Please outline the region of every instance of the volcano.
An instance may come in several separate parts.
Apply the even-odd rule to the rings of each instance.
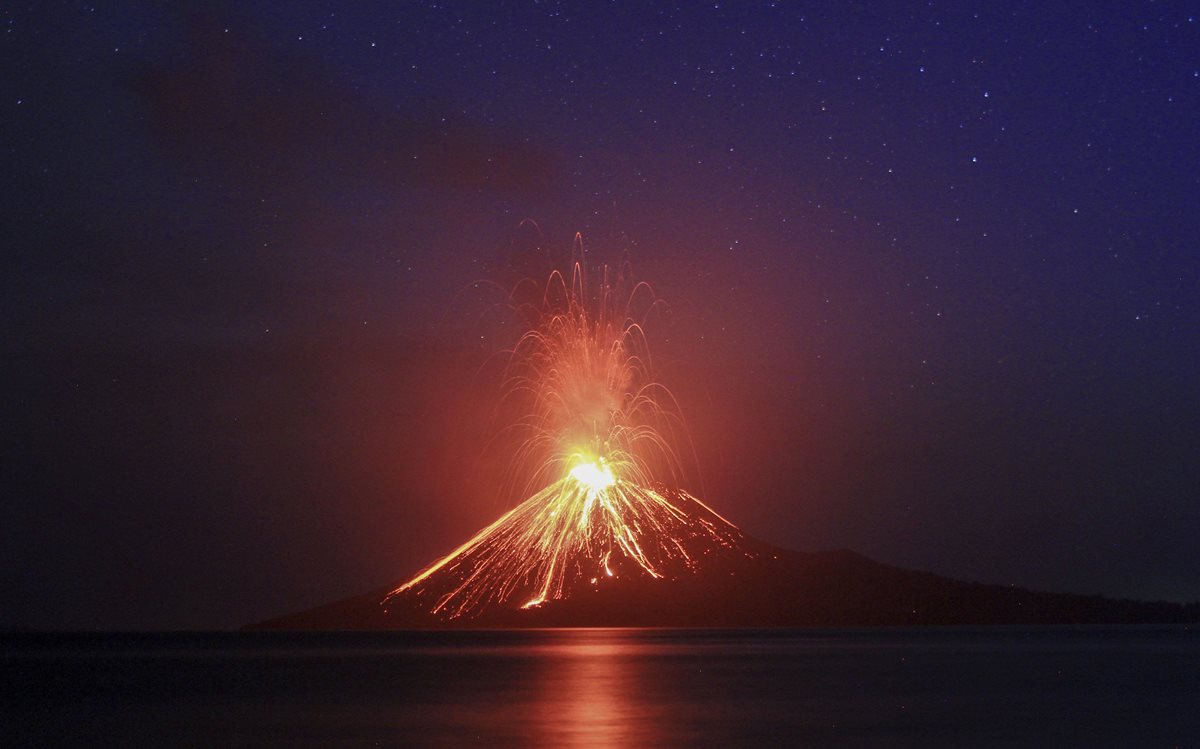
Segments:
[[[301,630],[354,630],[558,627],[739,627],[1149,623],[1200,622],[1200,603],[1147,602],[1032,591],[1012,586],[980,584],[889,566],[848,550],[808,553],[784,549],[748,536],[696,498],[679,491],[628,488],[623,492],[603,491],[589,498],[588,491],[557,486],[521,505],[410,580],[305,611],[250,625],[248,629]],[[617,525],[595,522],[595,533],[569,533],[592,521],[585,513],[611,513],[604,501],[628,501],[639,507]],[[563,545],[555,543],[556,531],[572,541]]]
[[[458,548],[408,579],[377,591],[257,625],[262,628],[309,629],[386,629],[463,627],[624,626],[752,626],[1176,621],[1197,618],[1197,607],[1039,593],[1008,587],[978,585],[887,566],[848,551],[811,554],[785,550],[749,537],[698,498],[681,489],[688,441],[674,395],[654,377],[646,334],[647,320],[663,305],[646,282],[635,281],[627,264],[600,267],[598,287],[590,287],[581,236],[576,235],[569,272],[552,272],[545,286],[519,283],[506,305],[522,333],[507,354],[498,413],[511,414],[511,422],[497,432],[497,444],[511,448],[509,481],[523,501]]]

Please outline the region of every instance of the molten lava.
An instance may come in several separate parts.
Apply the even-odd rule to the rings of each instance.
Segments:
[[[590,494],[596,494],[614,485],[616,481],[611,470],[603,460],[596,461],[581,461],[572,468],[569,476],[588,489]]]
[[[457,549],[390,593],[382,602],[385,608],[405,601],[444,619],[471,618],[494,606],[528,609],[632,577],[674,578],[694,572],[711,559],[732,555],[751,555],[739,530],[694,496],[679,488],[682,478],[677,437],[683,426],[670,391],[653,379],[643,325],[647,315],[661,304],[647,284],[629,282],[627,273],[611,274],[607,266],[595,296],[589,297],[579,236],[569,284],[562,273],[552,273],[538,304],[514,305],[531,323],[510,353],[502,399],[520,415],[507,429],[515,444],[510,482],[529,497]]]

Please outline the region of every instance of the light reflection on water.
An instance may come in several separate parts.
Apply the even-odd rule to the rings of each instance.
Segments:
[[[577,631],[565,635],[568,639],[562,653],[548,661],[548,667],[536,690],[531,710],[539,737],[548,744],[566,747],[625,747],[652,743],[653,736],[636,735],[655,725],[650,707],[635,700],[638,692],[628,646],[610,632]]]
[[[408,746],[451,745],[576,747],[818,745],[866,746],[1123,745],[1199,745],[1200,733],[1200,637],[1187,627],[1144,628],[725,631],[601,630],[352,634],[15,635],[0,636],[0,725],[5,726],[5,745],[234,746]]]
[[[653,675],[646,670],[652,661],[672,652],[672,646],[626,630],[578,629],[522,633],[510,641],[503,632],[491,634],[501,641],[479,646],[452,647],[441,644],[420,650],[423,656],[471,664],[488,664],[480,683],[493,685],[474,692],[472,701],[442,700],[446,693],[430,695],[431,701],[416,710],[411,704],[401,709],[407,717],[398,733],[421,736],[434,744],[465,739],[503,741],[551,747],[618,747],[670,745],[680,739],[670,735],[672,707],[653,695]]]

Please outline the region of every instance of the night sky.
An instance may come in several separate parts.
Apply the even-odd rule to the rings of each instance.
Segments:
[[[1047,4],[536,3],[292,3],[198,3],[188,12],[137,4],[7,3],[0,12],[0,130],[4,443],[0,532],[0,625],[87,628],[225,628],[358,593],[404,578],[507,510],[483,443],[497,383],[488,354],[511,342],[513,325],[494,312],[497,290],[567,254],[578,231],[596,262],[624,255],[670,306],[649,320],[658,376],[677,394],[696,447],[695,491],[751,535],[797,550],[851,548],[884,562],[970,580],[1135,598],[1200,600],[1200,6],[1141,2],[1058,10]]]

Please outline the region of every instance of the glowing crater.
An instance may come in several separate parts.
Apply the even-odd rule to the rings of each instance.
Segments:
[[[571,469],[570,475],[573,479],[586,487],[592,494],[597,493],[615,485],[616,479],[609,465],[602,458],[595,461],[581,461]]]

